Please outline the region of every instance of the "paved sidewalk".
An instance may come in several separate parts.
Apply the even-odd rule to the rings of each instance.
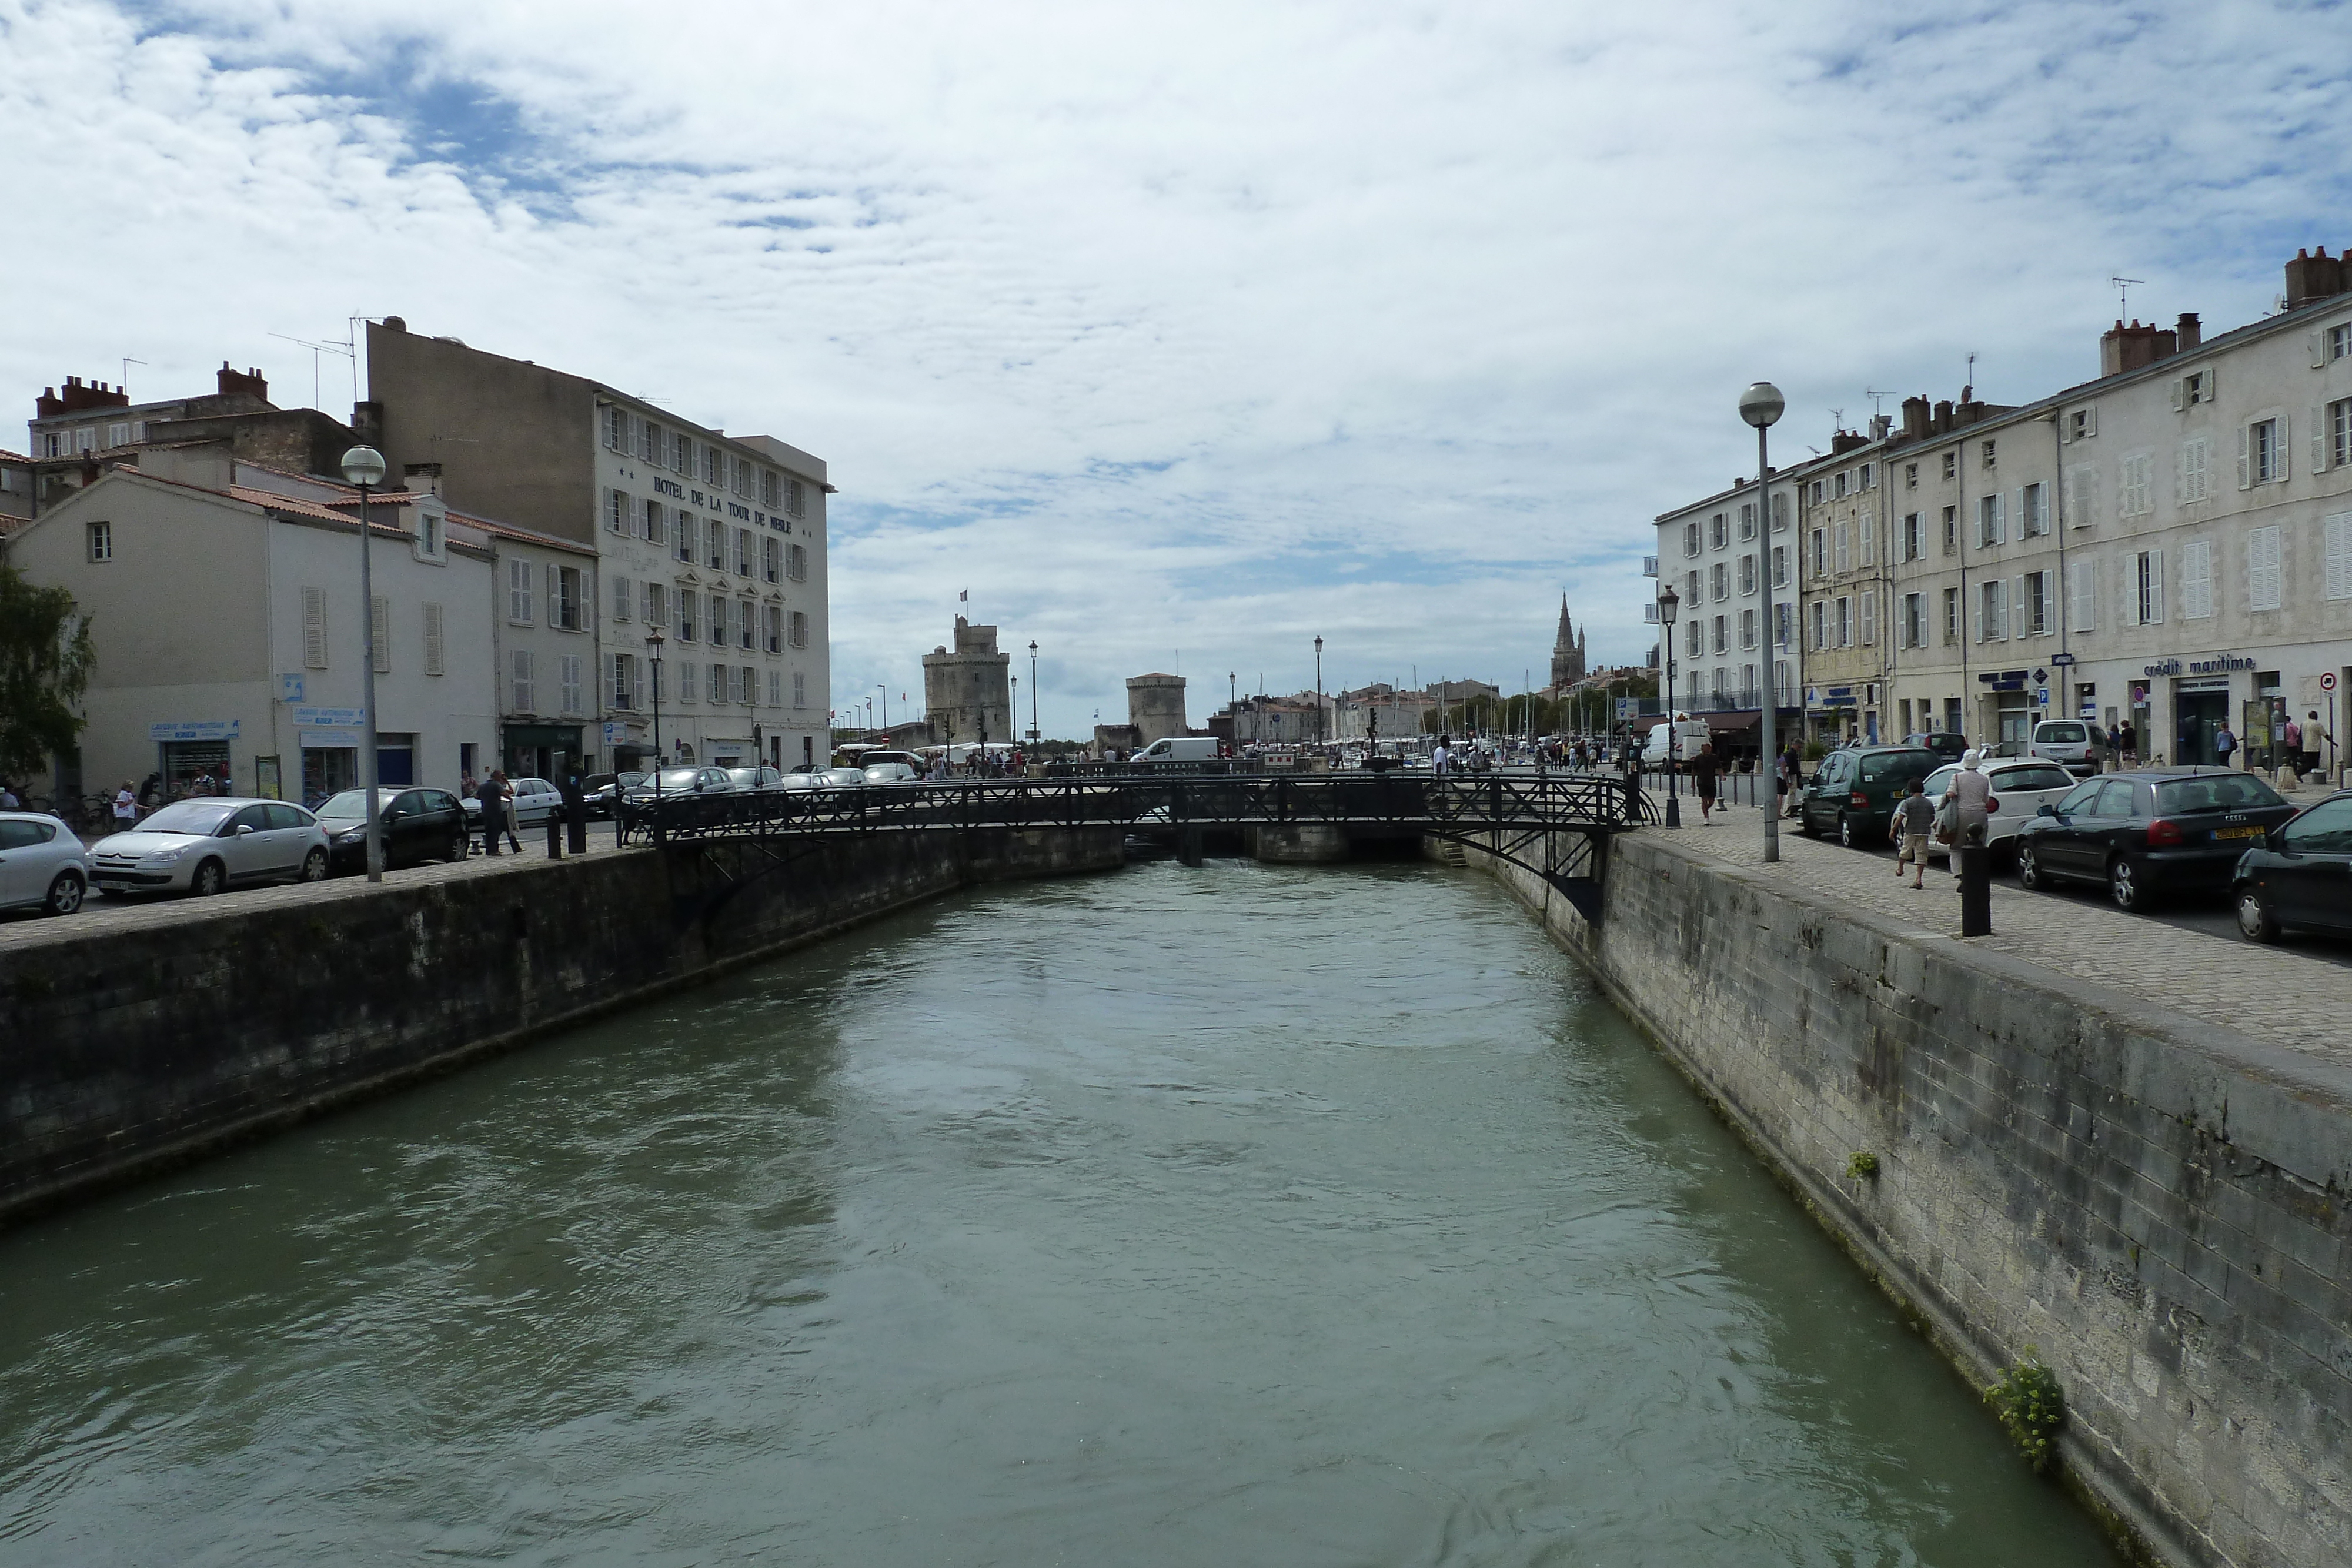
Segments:
[[[182,895],[153,895],[125,900],[91,895],[79,914],[62,917],[43,917],[34,913],[0,917],[0,950],[36,946],[50,941],[101,937],[109,932],[187,925],[198,920],[273,905],[327,903],[364,894],[369,885],[362,875],[343,875],[316,883],[273,883],[237,889],[205,900]],[[547,864],[544,830],[521,835],[524,851],[493,857],[476,853],[455,864],[433,862],[385,873],[387,886],[509,873],[524,867]],[[585,854],[592,857],[615,853],[614,837],[609,823],[591,823]]]
[[[2084,901],[1996,883],[1991,888],[1992,935],[1965,942],[2070,976],[2124,989],[2186,1013],[2336,1062],[2352,1065],[2352,1024],[2336,1020],[2333,1000],[2347,980],[2340,968],[2294,953],[2179,928]],[[1717,825],[1698,826],[1696,812],[1685,813],[1683,830],[1645,829],[1686,852],[1774,876],[1926,933],[1958,937],[1960,903],[1951,874],[1931,867],[1925,889],[1911,888],[1908,869],[1897,879],[1892,860],[1801,837],[1782,821],[1780,864],[1768,868],[1762,860],[1763,818],[1759,810],[1744,807],[1718,813]]]

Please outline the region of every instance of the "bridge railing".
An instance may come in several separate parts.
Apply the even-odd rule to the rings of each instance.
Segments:
[[[1156,773],[1152,776],[877,785],[818,790],[667,796],[657,805],[623,803],[621,831],[631,839],[655,831],[674,838],[953,829],[1118,827],[1132,829],[1276,825],[1424,825],[1460,832],[1485,829],[1618,831],[1654,818],[1643,791],[1613,775],[1497,774],[1441,779],[1423,774],[1202,775]]]

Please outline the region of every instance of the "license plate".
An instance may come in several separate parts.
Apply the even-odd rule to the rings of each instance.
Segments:
[[[2256,825],[2216,830],[2213,835],[2216,840],[2235,840],[2257,838],[2263,836],[2263,830]]]

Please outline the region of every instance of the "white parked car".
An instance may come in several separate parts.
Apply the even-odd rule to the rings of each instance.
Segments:
[[[80,908],[90,880],[90,865],[79,838],[60,819],[40,813],[0,812],[0,909],[34,906],[49,915],[69,915]]]
[[[101,839],[89,854],[95,883],[107,894],[170,891],[217,894],[234,884],[278,880],[320,881],[328,875],[330,852],[326,835],[310,812],[290,803],[232,798],[194,798],[167,805],[131,831]]]
[[[1988,818],[1987,845],[2000,853],[2004,841],[2012,841],[2044,803],[2055,804],[2078,782],[2063,764],[2035,758],[1990,760],[1980,767],[2000,806]],[[1925,791],[1930,802],[1938,802],[1960,767],[1955,763],[1937,769],[1925,779]],[[1930,839],[1929,855],[1948,855],[1948,848]]]
[[[510,827],[516,828],[544,823],[549,816],[562,814],[562,794],[553,783],[541,779],[527,777],[508,779],[513,793],[508,803]],[[478,833],[480,820],[479,800],[469,794],[463,801],[470,832]]]
[[[2035,723],[2025,752],[2028,758],[2058,762],[2079,779],[2097,771],[2096,753],[2100,746],[2099,735],[2086,720],[2052,719]]]
[[[862,770],[865,782],[872,784],[897,784],[920,781],[922,775],[918,768],[905,762],[890,761],[867,766]]]

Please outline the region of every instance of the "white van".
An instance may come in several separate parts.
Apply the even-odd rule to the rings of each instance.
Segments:
[[[1696,755],[1700,747],[1711,742],[1711,733],[1706,721],[1677,717],[1672,725],[1678,737],[1675,750],[1675,760],[1685,762]],[[1669,759],[1669,726],[1664,722],[1652,727],[1642,757],[1643,767],[1654,769],[1665,768]]]
[[[1185,762],[1215,761],[1219,756],[1219,743],[1214,737],[1169,737],[1158,740],[1129,758],[1130,762]]]
[[[2098,770],[2094,748],[2102,742],[2095,742],[2092,726],[2084,720],[2048,719],[2034,724],[2025,756],[2029,758],[2061,763],[2077,777],[2087,776]]]

